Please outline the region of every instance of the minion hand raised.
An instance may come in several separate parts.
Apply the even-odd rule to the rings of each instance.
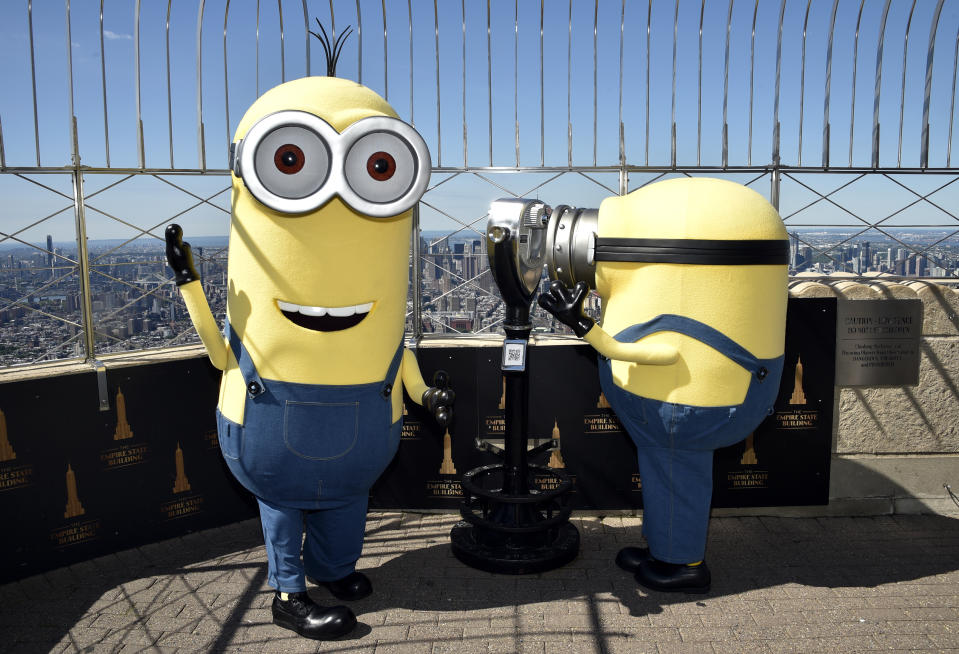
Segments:
[[[195,268],[192,255],[192,251],[189,243],[182,240],[182,228],[177,224],[171,224],[165,229],[166,253],[168,264],[174,270],[176,286],[180,286],[201,279]]]
[[[595,324],[593,320],[581,312],[584,300],[589,291],[588,285],[584,281],[577,282],[573,289],[568,288],[562,281],[554,280],[550,285],[548,290],[539,296],[538,302],[541,307],[553,315],[561,322],[571,328],[578,337],[583,337]]]
[[[433,386],[427,389],[422,395],[422,404],[432,413],[438,424],[442,427],[447,427],[452,420],[452,408],[455,398],[455,392],[449,388],[449,375],[444,371],[440,370],[433,375]]]

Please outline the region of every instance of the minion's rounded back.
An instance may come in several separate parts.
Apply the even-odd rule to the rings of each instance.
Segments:
[[[706,263],[710,257],[664,257],[660,260],[636,261],[597,260],[596,285],[603,302],[602,328],[611,335],[664,314],[684,316],[714,328],[762,360],[783,355],[787,294],[787,267],[784,262],[737,264],[735,258]],[[605,199],[599,210],[597,240],[640,239],[679,246],[674,252],[698,252],[696,241],[719,242],[728,241],[748,250],[751,241],[787,241],[787,232],[775,208],[757,192],[734,182],[708,178],[680,178],[652,184],[627,195]],[[749,385],[750,373],[713,348],[692,337],[676,332],[657,332],[644,337],[642,343],[662,343],[676,347],[681,355],[676,363],[662,367],[612,361],[614,383],[634,394],[661,401],[698,406],[720,406],[741,404]],[[674,263],[672,259],[694,263]]]

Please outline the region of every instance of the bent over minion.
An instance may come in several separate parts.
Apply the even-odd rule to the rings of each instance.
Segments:
[[[206,301],[189,249],[177,224],[167,227],[167,254],[193,322],[214,366],[223,371],[217,410],[219,442],[230,471],[258,500],[268,558],[269,584],[277,590],[272,609],[275,623],[311,638],[334,638],[349,632],[357,622],[350,608],[320,608],[306,594],[306,578],[326,586],[340,600],[356,600],[372,592],[370,579],[354,569],[363,544],[369,489],[396,453],[401,434],[403,387],[444,426],[451,418],[453,395],[440,372],[428,388],[412,352],[403,346],[408,280],[411,210],[428,186],[431,160],[424,140],[378,94],[354,82],[332,77],[308,77],[277,86],[256,100],[239,123],[231,149],[232,211],[228,261],[229,290],[225,334],[221,334]]]
[[[617,563],[648,588],[665,591],[708,592],[712,578],[704,561],[712,488],[713,451],[743,440],[771,411],[777,395],[783,363],[787,285],[788,236],[776,209],[756,192],[733,182],[704,178],[682,178],[652,184],[627,195],[604,200],[595,219],[595,233],[589,234],[587,259],[595,266],[595,285],[602,302],[602,327],[581,313],[588,283],[579,281],[571,288],[557,278],[538,302],[597,349],[601,389],[636,446],[643,491],[643,531],[649,548],[627,547],[618,554]]]

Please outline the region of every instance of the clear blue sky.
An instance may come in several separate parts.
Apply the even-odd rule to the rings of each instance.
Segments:
[[[622,112],[628,164],[670,164],[670,124],[675,113],[678,165],[720,164],[724,102],[728,125],[730,165],[770,163],[780,1],[707,0],[703,16],[702,87],[699,83],[699,0],[641,0],[489,0],[387,1],[369,0],[333,0],[306,2],[312,30],[318,17],[327,28],[353,26],[337,72],[385,94],[403,118],[411,119],[427,140],[436,166],[515,166],[517,119],[521,166],[567,165],[567,122],[572,123],[572,164],[616,165],[619,160],[619,119]],[[302,2],[232,0],[226,22],[229,101],[225,99],[223,38],[226,0],[206,0],[202,20],[202,98],[207,168],[223,168],[234,126],[259,91],[306,74],[306,43],[310,41],[310,74],[325,73],[321,46],[305,32]],[[140,9],[139,40],[140,107],[146,167],[170,168],[170,140],[175,168],[199,168],[196,71],[199,0],[171,0],[169,70],[171,93],[167,95],[167,2],[143,0]],[[833,0],[788,0],[785,5],[779,113],[784,164],[821,164],[826,58]],[[883,44],[880,120],[882,129],[880,165],[918,165],[927,51],[936,0],[891,0]],[[853,165],[869,165],[879,26],[886,4],[883,0],[860,0],[839,0],[835,21],[830,112],[832,164],[848,164],[852,98],[855,91]],[[70,164],[68,37],[64,0],[33,0],[33,31],[41,164],[50,167]],[[104,0],[103,26],[110,166],[137,167],[136,25],[134,0]],[[10,0],[0,5],[0,113],[7,166],[36,166],[27,0]],[[73,95],[82,164],[107,166],[100,45],[99,2],[75,1],[71,3],[70,46],[73,68]],[[938,25],[932,73],[930,166],[946,166],[959,0],[946,0]],[[151,226],[196,201],[177,192],[161,202],[142,202],[163,183],[139,178],[105,193],[90,204],[122,218],[136,202],[136,225]],[[70,203],[24,181],[0,174],[0,191],[7,199],[0,211],[0,232]],[[494,188],[453,181],[429,194],[432,203],[467,220],[481,216],[486,198],[503,194]],[[551,201],[593,205],[609,191],[569,174],[539,192]],[[198,231],[225,232],[225,214],[207,207],[193,212]],[[131,230],[93,212],[91,238],[129,236]],[[226,178],[182,179],[190,190],[206,198],[227,186]],[[38,227],[38,232],[72,235],[72,215],[68,212]],[[37,180],[70,195],[68,176],[35,176]],[[673,24],[678,5],[677,90],[673,104]],[[424,210],[424,229],[445,228],[450,223],[435,212]],[[547,177],[509,178],[508,187],[524,191]],[[88,193],[119,178],[87,175]],[[731,7],[728,90],[724,86],[727,22]],[[540,35],[541,7],[544,36],[543,97],[540,91]],[[750,130],[749,82],[753,74],[752,150],[747,152]],[[852,85],[854,41],[859,20],[856,84]],[[902,61],[911,14],[904,91]],[[595,176],[615,190],[616,175]],[[901,156],[898,149],[900,117],[904,123]],[[212,200],[227,208],[228,193]],[[805,70],[800,66],[805,27]],[[360,7],[362,35],[358,34],[357,3]]]

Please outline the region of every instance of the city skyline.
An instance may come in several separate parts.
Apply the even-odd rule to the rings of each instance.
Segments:
[[[166,262],[162,241],[134,242],[117,251],[109,242],[89,242],[91,264],[90,295],[97,354],[176,346],[199,342]],[[0,250],[0,367],[83,356],[81,291],[75,265],[56,262],[75,260],[76,250],[61,249],[53,242],[53,253],[22,246]],[[504,306],[489,271],[484,238],[477,233],[427,231],[420,234],[421,330],[424,334],[498,333]],[[861,236],[848,241],[849,232],[840,228],[823,228],[813,231],[790,230],[790,274],[847,272],[867,276],[882,274],[905,278],[934,277],[959,280],[959,246],[935,242],[942,236],[927,229],[889,230],[894,239]],[[225,317],[227,292],[226,237],[204,237],[194,245],[197,265],[212,312],[222,326]],[[568,329],[534,306],[531,319],[535,333],[569,333]],[[411,284],[406,329],[408,335],[414,334],[413,288]],[[597,295],[591,293],[585,310],[598,319],[601,304]],[[909,239],[912,248],[902,247],[901,242]]]

